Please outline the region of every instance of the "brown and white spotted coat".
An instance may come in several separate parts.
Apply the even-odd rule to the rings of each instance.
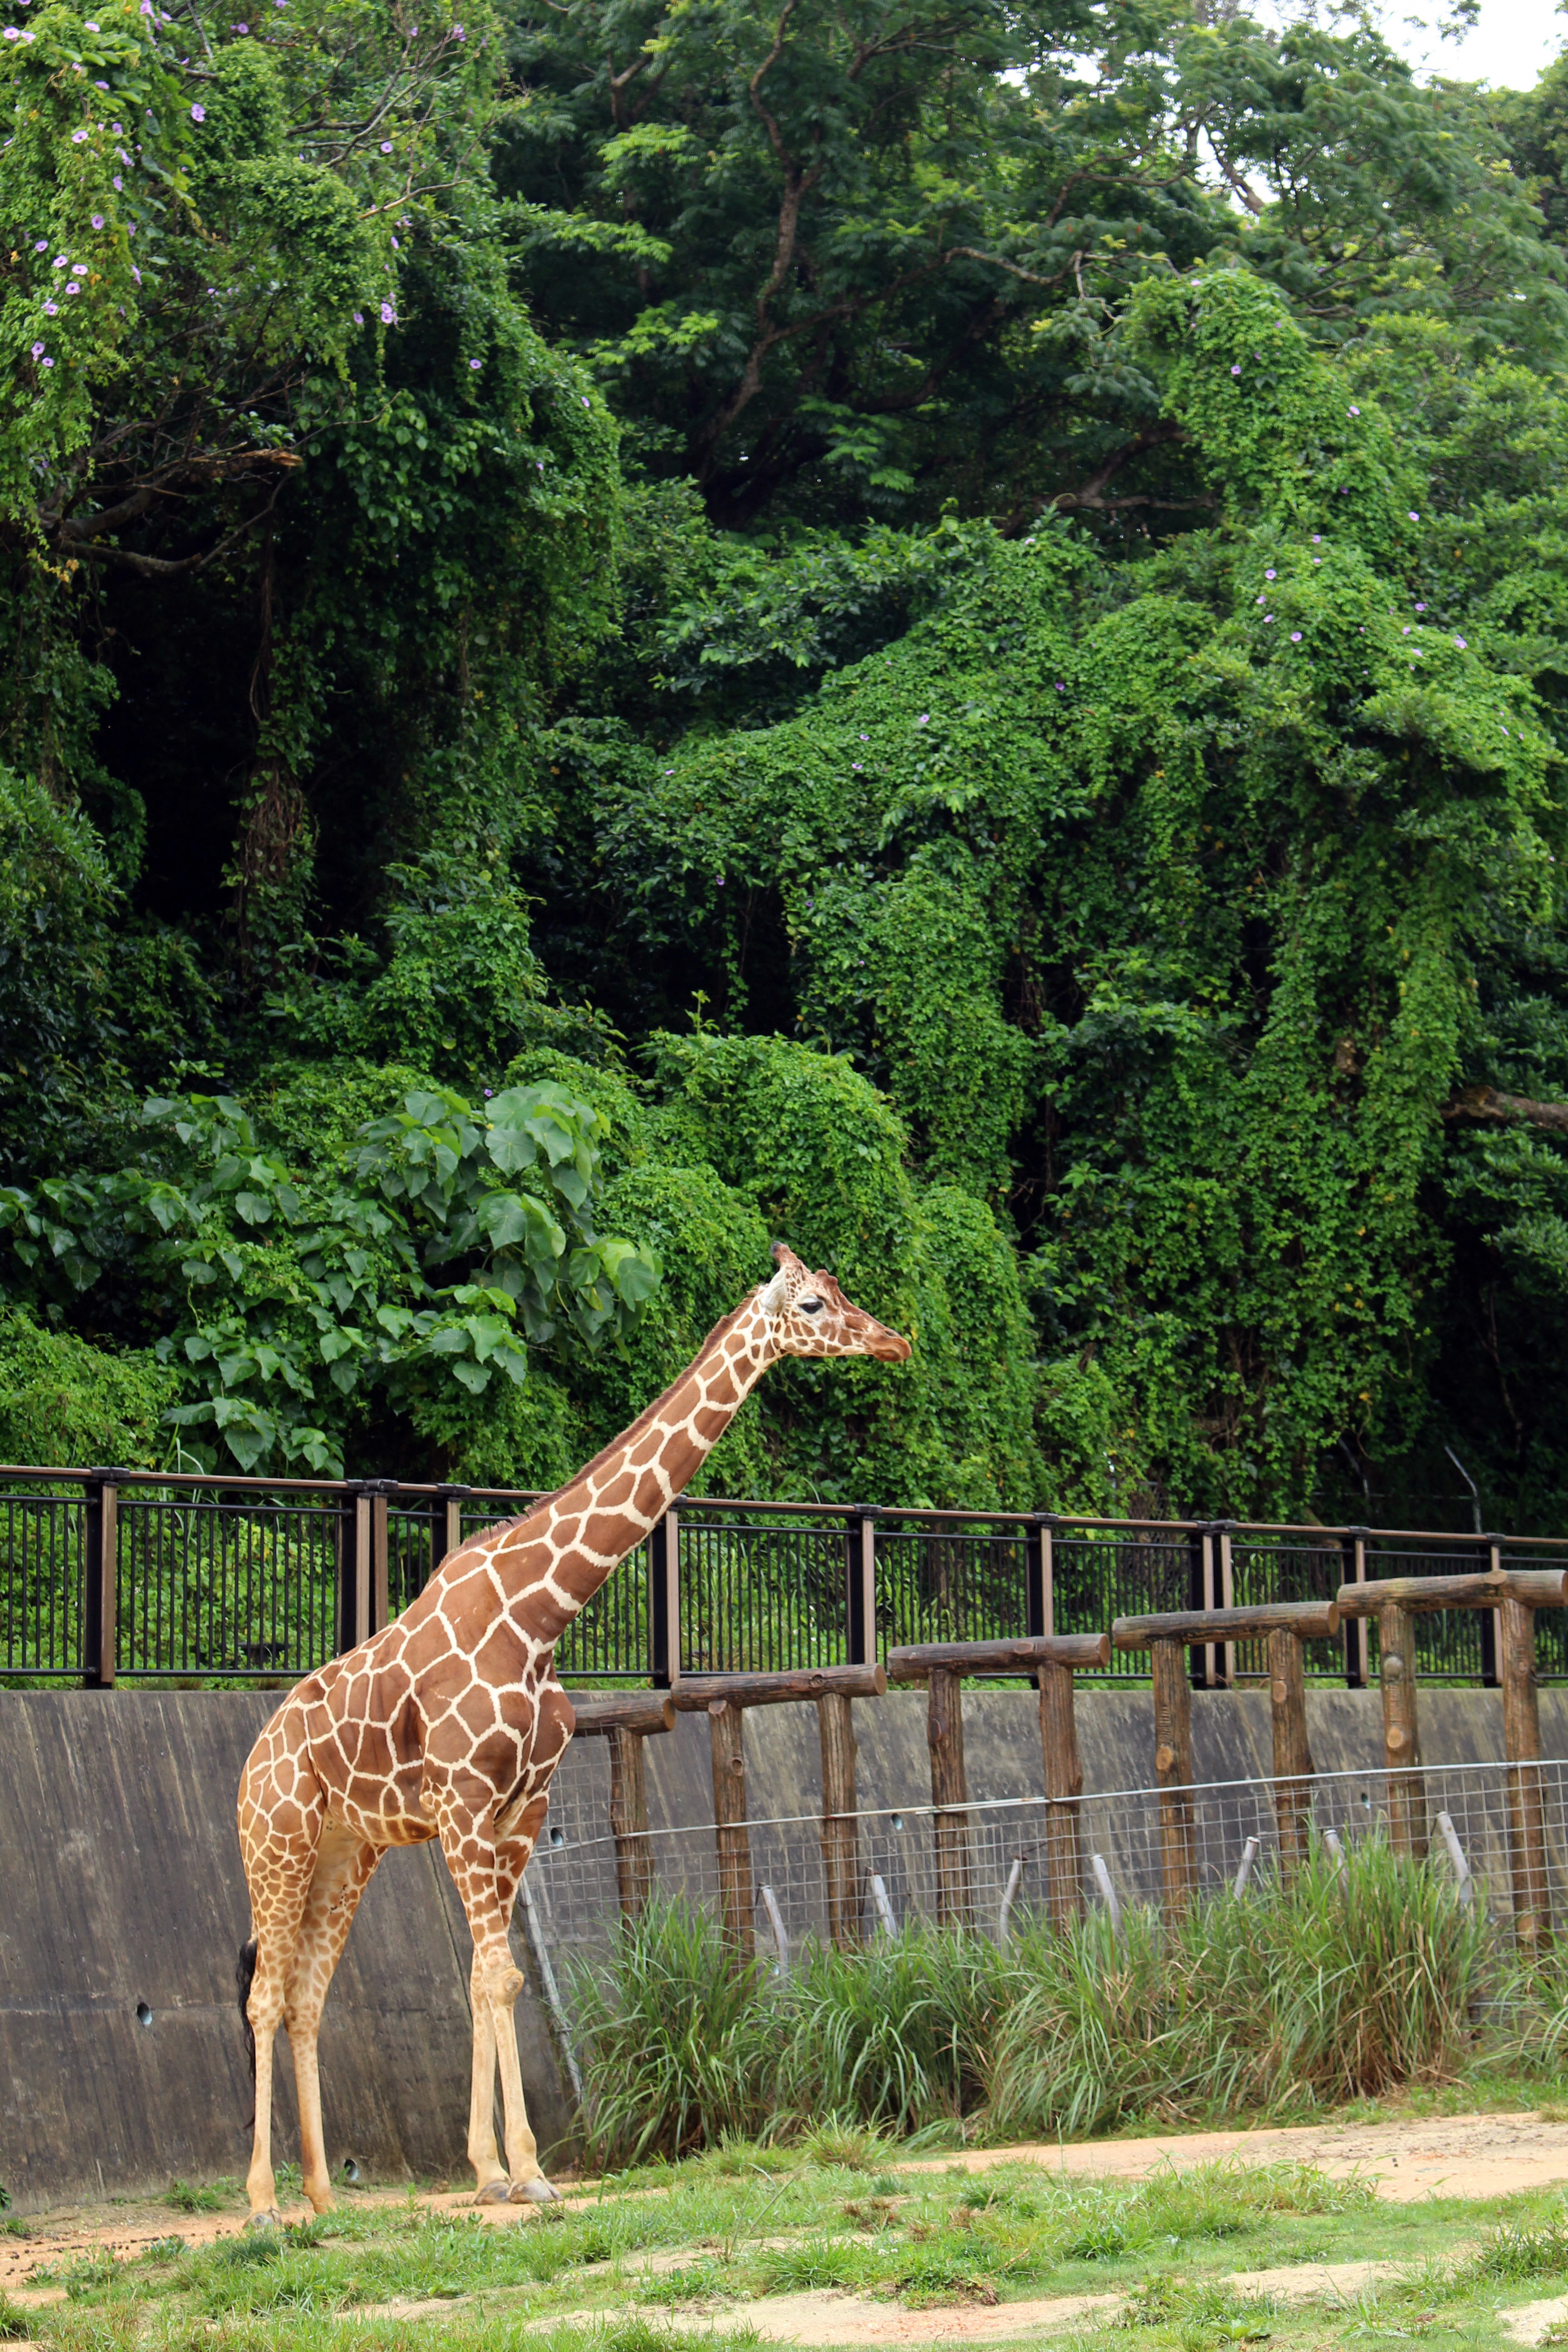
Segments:
[[[258,1738],[241,1779],[238,1822],[257,1946],[247,2011],[257,2046],[255,2145],[247,2182],[253,2221],[277,2220],[270,2131],[273,2042],[280,2021],[288,2026],[298,2085],[304,2191],[318,2211],[332,2201],[323,2143],[317,2060],[319,2018],[360,1896],[386,1849],[438,1836],[472,1932],[473,2063],[468,2151],[478,2179],[478,2200],[550,2200],[526,2113],[511,2006],[522,1986],[508,1945],[508,1927],[520,1880],[544,1822],[550,1780],[573,1734],[573,1709],[554,1674],[554,1647],[564,1629],[677,1498],[768,1366],[781,1357],[863,1355],[896,1362],[909,1357],[909,1342],[850,1304],[829,1275],[810,1272],[780,1244],[775,1276],[717,1326],[678,1381],[568,1485],[521,1518],[472,1538],[451,1554],[412,1605],[391,1625],[298,1685]],[[507,2161],[496,2149],[492,2097],[500,2059]]]

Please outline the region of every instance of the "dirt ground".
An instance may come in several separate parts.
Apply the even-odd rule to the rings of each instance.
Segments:
[[[1433,2197],[1486,2200],[1568,2180],[1568,2123],[1529,2112],[1117,2139],[1063,2146],[1025,2145],[889,2162],[887,2169],[908,2175],[963,2168],[979,2173],[999,2165],[1030,2161],[1070,2176],[1138,2179],[1166,2163],[1179,2169],[1226,2158],[1257,2164],[1295,2158],[1336,2178],[1358,2172],[1374,2179],[1379,2199],[1405,2204]],[[238,2233],[245,2222],[239,2210],[187,2215],[159,2200],[128,2200],[110,2206],[80,2206],[32,2216],[0,2235],[0,2290],[25,2303],[59,2290],[27,2290],[33,2273],[101,2250],[133,2257],[154,2241],[177,2238],[193,2246]],[[468,2189],[433,2192],[369,2189],[344,2191],[344,2203],[413,2210],[476,2210],[489,2225],[525,2226],[537,2218],[537,2208],[490,2205],[474,2210]],[[566,2183],[568,2200],[592,2199],[599,2192],[596,2180]]]

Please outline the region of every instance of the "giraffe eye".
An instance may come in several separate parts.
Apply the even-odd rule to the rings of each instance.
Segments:
[[[798,1311],[810,1315],[816,1315],[821,1311],[824,1301],[814,1296],[802,1298],[797,1303]]]

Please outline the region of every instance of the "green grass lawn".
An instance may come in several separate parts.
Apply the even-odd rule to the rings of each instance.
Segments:
[[[1367,2181],[1334,2181],[1300,2165],[1211,2166],[1133,2184],[1063,2179],[1043,2167],[1005,2164],[985,2173],[896,2170],[899,2150],[868,2137],[829,2132],[788,2151],[738,2144],[677,2165],[644,2168],[544,2218],[489,2228],[465,2211],[436,2216],[346,2194],[337,2213],[277,2232],[236,2235],[194,2251],[170,2236],[132,2261],[100,2255],[30,2283],[64,2285],[65,2303],[3,2314],[5,2329],[74,2352],[153,2345],[216,2352],[395,2352],[395,2347],[526,2345],[549,2352],[657,2352],[686,2344],[693,2317],[721,2348],[756,2341],[771,2297],[834,2286],[931,2315],[933,2342],[952,2306],[986,2306],[998,2326],[1010,2302],[1115,2292],[1124,2306],[1047,2328],[1022,2312],[1020,2334],[1063,2343],[1097,2336],[1114,2347],[1214,2352],[1232,2343],[1339,2348],[1383,2338],[1504,2347],[1501,2315],[1510,2306],[1568,2291],[1568,2196],[1554,2189],[1490,2202],[1378,2203]],[[1247,2274],[1300,2263],[1371,2261],[1398,2264],[1397,2273],[1318,2302],[1294,2303],[1248,2286]],[[411,2302],[438,2307],[415,2315],[375,2308]]]

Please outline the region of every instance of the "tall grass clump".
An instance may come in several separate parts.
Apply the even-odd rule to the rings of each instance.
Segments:
[[[1364,1841],[1342,1878],[1334,1861],[1317,1846],[1291,1886],[1268,1880],[1241,1901],[1226,1893],[1194,1905],[1181,1924],[1167,1928],[1146,1910],[1129,1911],[1119,1940],[1099,1912],[1059,1936],[1037,1930],[1019,1957],[1017,1990],[998,2021],[985,2074],[990,2125],[999,2132],[1085,2134],[1142,2115],[1196,2122],[1237,2112],[1318,2107],[1454,2073],[1469,2048],[1468,2012],[1488,1969],[1489,1936],[1483,1913],[1460,1906],[1450,1874]]]
[[[622,1925],[606,1967],[574,1966],[574,2021],[588,2105],[587,2135],[591,2157],[605,2165],[683,2155],[731,2133],[750,2139],[763,2135],[771,2116],[771,2069],[765,2053],[763,1966],[739,1962],[710,1914],[679,1898],[651,1903],[638,1921]]]
[[[774,2102],[781,2115],[805,2120],[826,2116],[905,2133],[966,2114],[981,2102],[987,2050],[1010,1990],[1007,1958],[983,1937],[916,1927],[895,1937],[879,1937],[860,1954],[816,1946],[805,1955],[780,2006],[787,2037],[779,2043]]]
[[[740,1964],[708,1914],[680,1900],[657,1903],[620,1934],[604,1969],[576,1971],[577,2014],[592,2154],[606,2164],[687,2153],[731,2134],[752,2139],[823,2124],[900,2134],[962,2119],[994,2137],[1083,2137],[1139,2117],[1201,2123],[1240,2114],[1310,2111],[1452,2074],[1471,2053],[1469,2011],[1498,1965],[1482,1907],[1463,1908],[1447,1870],[1406,1859],[1371,1838],[1360,1843],[1345,1873],[1318,1846],[1290,1885],[1265,1878],[1240,1900],[1225,1892],[1195,1903],[1179,1924],[1129,1906],[1119,1934],[1098,1907],[1063,1932],[1038,1922],[1002,1949],[981,1936],[917,1926],[850,1954],[807,1946],[786,1985],[760,1963]]]

